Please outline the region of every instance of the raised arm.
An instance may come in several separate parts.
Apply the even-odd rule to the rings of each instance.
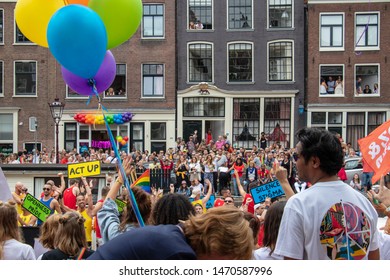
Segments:
[[[209,179],[205,179],[205,183],[209,184],[208,185],[208,191],[205,197],[202,198],[202,202],[204,206],[205,206],[209,199],[210,199],[211,195],[213,192],[213,188],[212,184]]]
[[[61,182],[60,187],[57,187],[57,190],[61,195],[65,189],[66,185],[64,177],[64,175],[65,174],[61,173],[56,174],[60,177]]]
[[[247,192],[246,193],[240,181],[239,176],[237,170],[234,170],[235,179],[238,187],[239,192],[242,197],[246,197],[244,196],[248,193]]]
[[[109,198],[113,200],[115,200],[120,188],[124,183],[124,180],[120,171],[116,180],[115,180],[110,189],[106,197],[106,201]],[[132,169],[131,165],[132,159],[131,157],[126,157],[123,161],[123,163],[122,164],[125,171],[126,175],[130,174],[130,173]]]
[[[273,171],[275,175],[283,189],[285,193],[287,199],[288,199],[294,195],[294,193],[289,183],[288,178],[287,179],[288,174],[287,170],[283,167],[281,167],[279,162],[277,161],[276,160],[273,164]]]

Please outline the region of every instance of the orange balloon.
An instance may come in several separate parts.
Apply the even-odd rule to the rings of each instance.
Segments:
[[[89,0],[64,0],[64,3],[65,1],[68,5],[73,4],[78,4],[86,6],[88,6],[88,4]]]

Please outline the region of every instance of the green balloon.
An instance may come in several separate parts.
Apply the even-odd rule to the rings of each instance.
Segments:
[[[128,40],[137,30],[140,24],[142,17],[142,0],[90,0],[87,5],[100,16],[106,28],[108,40],[107,49],[108,50],[120,45]]]

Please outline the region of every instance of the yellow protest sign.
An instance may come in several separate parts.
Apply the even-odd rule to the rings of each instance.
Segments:
[[[99,175],[101,172],[101,168],[100,161],[93,161],[89,162],[86,162],[73,164],[69,164],[68,167],[68,178],[75,178],[92,176]]]

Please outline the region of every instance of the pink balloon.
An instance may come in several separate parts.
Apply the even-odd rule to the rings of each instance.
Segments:
[[[98,93],[103,92],[108,89],[113,82],[115,78],[116,74],[116,64],[115,59],[112,53],[108,50],[105,55],[103,62],[100,67],[97,73],[94,77],[95,83],[96,88]],[[62,75],[64,80],[68,86],[76,92],[82,95],[93,95],[94,93],[92,86],[93,83],[88,79],[83,78],[74,74],[62,66],[61,67]]]

